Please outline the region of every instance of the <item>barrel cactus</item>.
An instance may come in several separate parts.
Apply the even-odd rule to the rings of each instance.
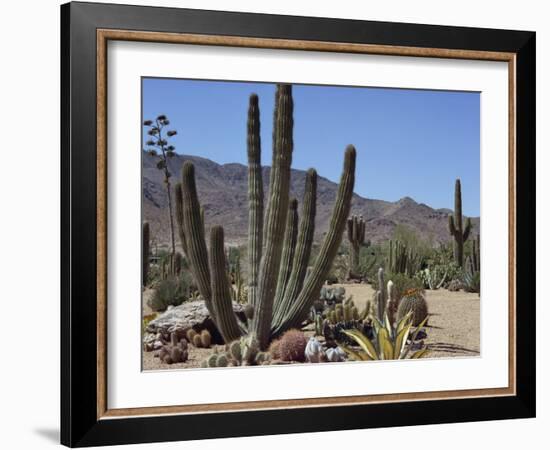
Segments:
[[[424,296],[421,290],[411,290],[406,292],[400,301],[397,313],[397,321],[399,321],[403,318],[411,311],[412,326],[417,326],[421,324],[424,319],[428,316],[428,307]]]
[[[195,168],[189,160],[183,164],[181,183],[176,184],[176,216],[182,247],[199,291],[219,331],[226,343],[236,340],[245,333],[258,340],[260,348],[265,350],[272,339],[292,328],[299,327],[308,314],[327,276],[342,239],[350,209],[355,179],[356,149],[351,145],[346,148],[342,174],[329,227],[317,258],[306,279],[313,240],[316,210],[317,174],[313,168],[307,171],[301,217],[297,216],[297,201],[289,199],[291,163],[293,148],[293,108],[292,85],[278,85],[275,98],[272,165],[266,209],[263,203],[259,109],[257,95],[250,96],[247,127],[249,224],[248,235],[248,300],[254,309],[253,318],[246,324],[240,323],[233,312],[223,249],[223,228],[214,226],[211,230],[209,253],[206,245],[205,230],[195,180]]]
[[[307,340],[303,332],[296,329],[293,329],[288,331],[281,337],[279,350],[282,361],[292,361],[303,362],[305,359],[305,351],[307,344]]]

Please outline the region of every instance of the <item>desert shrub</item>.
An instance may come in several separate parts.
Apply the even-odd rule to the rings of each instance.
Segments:
[[[361,276],[369,280],[375,279],[379,267],[383,267],[385,264],[385,254],[382,247],[379,245],[373,245],[361,248],[359,256],[359,265],[358,270]]]
[[[435,263],[430,264],[424,269],[418,272],[415,276],[415,278],[421,281],[425,289],[436,289],[440,287],[448,287],[452,280],[459,280],[463,278],[464,274],[463,270],[453,261],[449,261],[451,262],[435,264]]]
[[[331,268],[327,276],[327,280],[330,284],[334,283],[338,283],[342,282],[346,280],[349,269],[349,264],[348,257],[342,254],[336,256],[334,260]]]
[[[183,272],[180,276],[174,277],[170,277],[164,280],[159,281],[156,286],[153,294],[149,302],[149,306],[155,311],[165,311],[170,305],[175,306],[180,304],[188,298],[190,294],[190,276],[188,272]]]
[[[386,280],[390,280],[393,282],[396,295],[397,298],[400,299],[404,296],[406,291],[411,290],[417,290],[423,293],[424,289],[424,286],[422,281],[416,278],[412,278],[407,276],[403,274],[397,273],[396,274],[388,273],[385,277]],[[378,285],[376,289],[380,289]]]

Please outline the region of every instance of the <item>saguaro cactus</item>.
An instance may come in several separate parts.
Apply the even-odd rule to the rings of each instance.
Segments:
[[[350,278],[358,273],[360,247],[364,244],[365,238],[365,222],[362,216],[355,216],[355,215],[347,220],[347,236],[350,243],[350,258],[349,262],[350,268]]]
[[[150,241],[150,228],[148,222],[144,222],[142,228],[142,285],[145,287],[148,281],[149,263]]]
[[[464,244],[468,238],[472,227],[470,218],[467,218],[465,226],[463,228],[462,202],[461,191],[461,184],[460,179],[457,179],[455,183],[455,204],[454,215],[449,215],[449,221],[448,225],[449,231],[454,240],[454,258],[457,265],[463,267]]]
[[[251,96],[248,117],[249,207],[255,211],[249,211],[249,272],[254,274],[248,284],[252,289],[253,316],[246,331],[250,337],[256,339],[262,349],[266,349],[271,338],[291,328],[299,327],[316,299],[340,245],[350,208],[354,185],[356,152],[352,145],[346,149],[343,170],[331,221],[323,243],[310,275],[306,277],[313,239],[317,185],[317,174],[312,168],[307,172],[301,221],[298,220],[298,205],[296,200],[289,201],[290,168],[292,155],[293,103],[291,85],[278,85],[276,93],[273,140],[273,158],[267,209],[264,217],[261,187],[261,180],[258,101],[255,95]],[[212,229],[209,264],[194,177],[194,166],[187,161],[182,168],[181,199],[181,233],[187,246],[186,253],[199,290],[221,334],[227,342],[246,329],[246,325],[237,323],[228,295],[227,276],[223,259],[223,229],[217,226]]]

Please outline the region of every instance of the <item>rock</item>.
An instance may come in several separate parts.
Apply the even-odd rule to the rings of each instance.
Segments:
[[[452,292],[454,292],[458,291],[463,288],[463,284],[460,280],[456,279],[455,279],[448,283],[447,289]]]
[[[192,328],[199,332],[204,329],[208,330],[212,336],[213,343],[221,344],[223,341],[209,313],[203,300],[185,302],[180,305],[170,308],[148,323],[144,335],[143,340],[146,345],[152,342],[159,341],[158,334],[168,340],[171,333],[174,331],[179,339],[184,338],[188,329]],[[243,306],[233,302],[233,309],[235,313],[242,321],[246,321]]]

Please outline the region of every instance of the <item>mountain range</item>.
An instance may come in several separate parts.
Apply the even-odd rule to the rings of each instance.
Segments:
[[[184,161],[189,160],[194,163],[199,199],[204,210],[206,228],[217,224],[224,226],[226,242],[231,245],[238,245],[246,243],[248,223],[247,176],[247,166],[238,163],[222,164],[201,157],[175,154],[169,161],[168,167],[171,174],[171,182],[172,186],[178,181]],[[451,239],[447,229],[448,215],[453,212],[448,209],[435,209],[423,203],[418,203],[410,197],[405,197],[395,202],[364,198],[354,193],[352,203],[351,214],[362,215],[366,221],[366,238],[374,243],[391,238],[397,225],[403,225],[415,231],[417,235],[434,243],[446,242]],[[143,152],[143,220],[150,222],[152,237],[157,245],[166,245],[170,242],[168,204],[163,172],[156,167],[158,158]],[[328,227],[338,187],[336,183],[318,175],[316,229],[316,240],[320,239]],[[300,201],[303,196],[306,171],[292,169],[290,193]],[[267,196],[270,171],[270,167],[263,167],[264,192]],[[475,233],[479,228],[479,218],[472,218]],[[450,182],[451,190],[454,183]]]

